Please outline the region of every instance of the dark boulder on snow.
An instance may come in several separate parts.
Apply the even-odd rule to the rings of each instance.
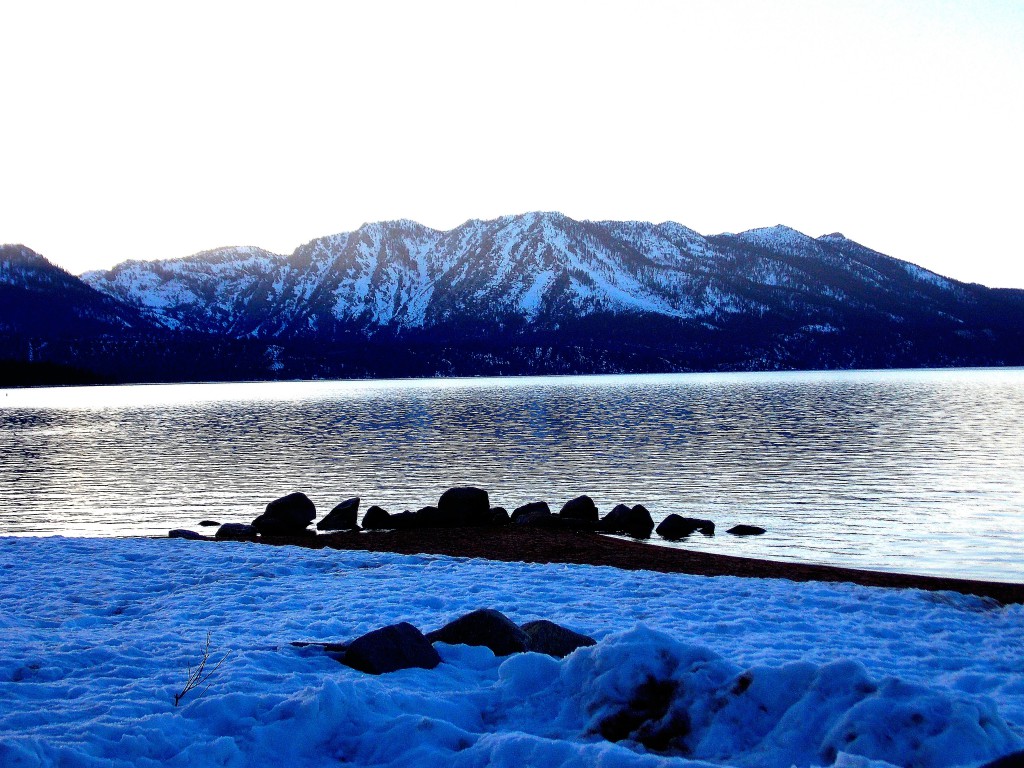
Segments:
[[[357,520],[360,501],[359,497],[353,497],[339,503],[322,519],[316,525],[317,530],[350,530],[359,528]]]
[[[698,531],[706,535],[713,535],[715,531],[715,525],[713,521],[703,519],[684,517],[673,513],[668,516],[658,525],[656,532],[662,537],[668,540],[678,540]]]
[[[539,501],[530,503],[518,507],[511,513],[511,522],[515,524],[528,524],[528,522],[542,517],[551,515],[550,506],[545,502]]]
[[[765,533],[766,529],[756,526],[740,524],[728,529],[727,533],[738,536],[745,536],[760,535]]]
[[[558,658],[563,658],[578,648],[595,645],[596,641],[592,638],[547,620],[538,620],[525,623],[520,627],[527,635],[529,639],[528,650],[549,655]]]
[[[316,515],[315,504],[305,495],[299,491],[277,499],[268,504],[264,513],[255,519],[252,524],[262,536],[285,536],[294,535],[302,531],[312,522]]]
[[[393,527],[390,521],[391,515],[385,510],[377,505],[373,505],[365,512],[361,526],[365,529],[388,529]]]
[[[432,642],[440,642],[488,647],[497,657],[529,650],[529,637],[526,632],[499,611],[492,609],[478,609],[451,622],[440,629],[427,633],[426,637]]]
[[[175,538],[195,540],[200,540],[206,538],[201,534],[194,531],[183,529],[175,529],[169,531],[168,536],[170,538]]]
[[[1004,756],[983,765],[979,768],[1024,768],[1024,751],[1019,751]]]
[[[490,505],[487,491],[474,487],[453,487],[444,492],[437,503],[439,525],[446,527],[479,526],[486,525],[489,518]]]
[[[251,525],[240,523],[225,523],[219,527],[214,537],[221,539],[229,539],[246,540],[255,539],[257,533],[257,529]]]
[[[220,525],[220,523],[216,521],[210,520],[204,520],[199,522],[199,525],[203,527],[215,527]]]
[[[586,495],[582,495],[566,502],[558,513],[560,517],[588,522],[598,522],[599,518],[599,514],[596,505],[590,497]]]
[[[360,671],[371,674],[382,674],[408,668],[434,669],[442,660],[431,643],[417,628],[405,622],[375,630],[359,637],[349,644],[341,660],[346,665]]]
[[[609,533],[621,533],[637,538],[649,538],[654,528],[654,523],[649,511],[642,505],[636,505],[631,508],[624,504],[619,504],[610,511],[601,521],[600,530]]]

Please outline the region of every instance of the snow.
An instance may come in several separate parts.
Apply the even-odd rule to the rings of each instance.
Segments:
[[[814,291],[842,301],[847,296],[793,270],[790,256],[826,261],[875,287],[885,288],[890,281],[845,251],[861,247],[836,233],[815,239],[782,224],[727,236],[732,244],[714,244],[698,233],[673,222],[581,222],[551,212],[508,216],[488,221],[472,220],[445,233],[405,220],[367,224],[356,231],[312,240],[288,258],[252,247],[219,249],[178,260],[123,263],[110,272],[93,272],[81,276],[90,286],[130,302],[169,328],[271,336],[285,328],[312,327],[311,317],[403,329],[426,326],[450,312],[453,298],[462,311],[490,318],[514,313],[531,323],[540,317],[539,307],[567,299],[581,315],[597,311],[658,314],[685,320],[750,309],[740,297],[746,282]],[[736,263],[736,243],[764,248],[756,268]],[[902,266],[916,280],[948,288],[955,284],[913,265]],[[713,278],[720,287],[707,295],[703,287]],[[269,294],[269,301],[251,301]]]
[[[532,285],[523,293],[519,301],[519,310],[529,319],[534,318],[539,312],[543,295],[547,288],[553,281],[555,276],[553,270],[545,270],[538,273],[534,276]]]
[[[839,333],[841,329],[829,323],[824,324],[811,324],[800,327],[802,331],[817,333]]]
[[[806,256],[816,256],[820,254],[821,250],[814,238],[784,225],[778,225],[771,227],[751,229],[734,236],[744,242],[776,252],[789,253]]]
[[[513,564],[456,558],[146,539],[104,540],[0,538],[0,765],[125,766],[381,765],[459,768],[473,766],[811,766],[971,766],[1024,747],[1024,607],[953,594],[826,584],[630,572],[605,567]],[[497,608],[519,623],[544,617],[591,635],[600,642],[560,661],[536,654],[496,658],[485,648],[438,644],[442,665],[372,677],[342,666],[316,649],[291,646],[292,641],[345,641],[386,624],[407,621],[427,631],[480,606]],[[227,656],[205,691],[191,692],[177,709],[172,703],[209,632],[213,662]],[[602,738],[646,707],[646,733],[615,743]],[[669,750],[659,754],[637,740],[665,738]],[[644,690],[670,693],[645,703]]]
[[[946,289],[952,288],[953,284],[948,280],[937,274],[913,264],[906,262],[900,262],[907,273],[916,280]]]

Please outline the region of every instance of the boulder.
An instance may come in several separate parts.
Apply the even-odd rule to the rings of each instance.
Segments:
[[[642,505],[636,505],[631,508],[624,504],[619,504],[608,513],[601,521],[600,530],[610,533],[623,533],[638,538],[649,538],[654,528],[654,523],[649,511]]]
[[[551,515],[550,508],[546,502],[540,501],[526,504],[516,508],[511,515],[511,523],[520,523],[525,516],[534,519],[542,515]]]
[[[220,523],[216,521],[210,520],[204,520],[199,523],[200,526],[205,527],[216,527],[220,525]]]
[[[284,536],[293,535],[303,530],[312,522],[316,515],[315,504],[305,495],[299,491],[277,499],[268,504],[264,513],[251,522],[261,536]]]
[[[505,615],[494,609],[478,609],[451,622],[440,629],[427,633],[426,638],[432,642],[440,642],[488,647],[497,657],[527,651],[529,647],[529,636]]]
[[[561,516],[539,509],[532,512],[523,513],[516,517],[513,524],[552,530],[579,531],[596,531],[599,525],[599,521],[591,521]]]
[[[727,533],[738,536],[743,536],[760,535],[765,533],[766,529],[756,526],[741,524],[727,530]]]
[[[679,682],[672,679],[659,679],[649,676],[629,694],[628,703],[618,710],[606,714],[598,724],[598,732],[607,740],[616,742],[628,739],[641,744],[650,750],[662,752],[672,749],[678,750],[691,729],[689,718],[685,708],[672,706],[677,697]]]
[[[508,526],[511,521],[508,511],[504,508],[500,507],[494,507],[489,510],[488,525],[494,527]]]
[[[323,518],[316,525],[317,530],[350,530],[359,528],[357,518],[360,501],[359,497],[353,497],[339,503]]]
[[[426,527],[422,523],[422,518],[420,516],[420,511],[414,512],[407,510],[400,513],[391,514],[389,518],[390,527],[397,530],[405,530]],[[427,515],[429,519],[429,511]]]
[[[558,513],[560,517],[597,523],[599,520],[599,515],[597,507],[591,498],[587,495],[583,495],[567,501]]]
[[[984,764],[981,768],[1024,768],[1024,751],[1019,751],[1004,756],[990,762]]]
[[[548,515],[550,516],[540,518],[533,523],[534,526],[548,529],[557,530],[573,531],[577,532],[584,531],[593,532],[599,530],[600,522],[597,520],[592,521],[568,517],[563,517],[559,515]]]
[[[549,511],[535,510],[535,511],[524,513],[512,518],[512,524],[516,525],[536,527],[543,527],[547,523],[558,520],[557,516],[553,515]]]
[[[698,531],[706,535],[713,535],[715,528],[713,521],[703,519],[684,517],[674,513],[669,515],[657,526],[656,531],[660,536],[668,540],[678,540]]]
[[[408,623],[403,622],[372,631],[354,640],[346,649],[341,661],[351,668],[371,674],[381,674],[409,668],[434,669],[442,660],[428,639],[415,627]]]
[[[194,531],[183,529],[175,529],[169,531],[168,536],[170,538],[175,538],[195,540],[200,540],[206,538],[201,534]]]
[[[365,512],[362,522],[363,529],[388,529],[393,527],[390,521],[391,515],[385,510],[377,505],[373,505]]]
[[[252,525],[240,523],[227,523],[220,526],[216,532],[215,537],[221,539],[231,539],[246,540],[255,539],[257,532],[256,528]]]
[[[593,638],[581,634],[547,620],[539,620],[525,623],[521,627],[529,639],[528,650],[549,655],[558,658],[563,658],[580,647],[592,646],[597,643]]]
[[[488,493],[482,489],[474,487],[453,487],[444,492],[441,496],[437,505],[439,512],[438,520],[446,527],[477,526],[486,525],[488,521],[490,508]]]
[[[454,524],[452,516],[445,517],[438,507],[429,505],[419,509],[414,513],[408,513],[410,516],[406,522],[404,527],[417,527],[421,528],[444,527],[453,527]]]

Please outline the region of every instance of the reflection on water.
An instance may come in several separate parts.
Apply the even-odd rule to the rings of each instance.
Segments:
[[[770,531],[760,538],[694,537],[677,546],[731,554],[1024,582],[1024,370],[1004,370],[721,374],[449,380],[162,385],[0,391],[0,534],[153,535],[206,519],[250,521],[272,497],[304,490],[323,512],[350,494],[395,511],[427,505],[450,485],[471,484],[489,488],[493,503],[510,508],[541,498],[555,505],[586,491],[604,512],[618,502],[645,503],[658,520],[671,513],[714,519],[722,531],[736,523],[758,524]]]

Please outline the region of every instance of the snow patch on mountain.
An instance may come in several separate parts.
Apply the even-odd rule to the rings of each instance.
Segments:
[[[815,256],[821,253],[820,247],[814,238],[785,225],[778,225],[771,227],[751,229],[734,236],[740,241],[772,251],[792,253],[808,256]]]
[[[951,281],[937,274],[913,264],[907,262],[903,262],[903,267],[910,276],[919,281],[933,285],[937,287],[947,289],[952,287]]]

